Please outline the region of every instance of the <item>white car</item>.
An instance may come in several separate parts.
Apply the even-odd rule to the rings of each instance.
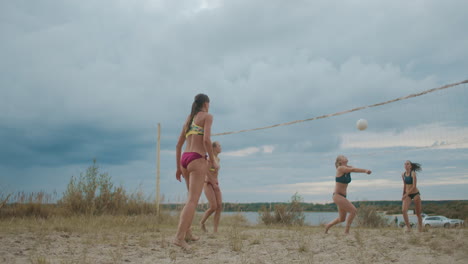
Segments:
[[[456,219],[450,219],[449,218],[451,227],[463,227],[464,225],[464,220]]]
[[[447,228],[451,226],[450,219],[447,218],[443,216],[428,216],[423,219],[423,226],[428,227],[443,227]]]

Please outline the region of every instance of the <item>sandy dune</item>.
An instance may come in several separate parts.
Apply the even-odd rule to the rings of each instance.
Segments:
[[[82,219],[78,220],[0,220],[0,263],[341,263],[468,263],[468,241],[466,229],[432,229],[422,233],[404,233],[402,229],[392,228],[376,229],[352,228],[350,236],[342,235],[343,228],[337,227],[331,230],[329,235],[323,234],[323,227],[281,227],[247,226],[230,223],[223,223],[218,234],[201,234],[199,229],[195,226],[194,233],[202,235],[200,241],[192,242],[193,250],[185,251],[170,243],[175,231],[175,225],[155,225],[150,218],[109,218],[93,220]]]

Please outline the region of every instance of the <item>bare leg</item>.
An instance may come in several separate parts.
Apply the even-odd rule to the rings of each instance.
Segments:
[[[216,204],[217,206],[215,191],[214,193],[213,186],[210,184],[205,184],[204,186],[205,196],[206,196],[210,206],[205,212],[200,223],[201,229],[206,232],[207,232],[205,225],[205,224],[207,220],[216,210]]]
[[[352,203],[349,202],[350,206],[352,206],[352,208],[350,208],[349,214],[347,218],[346,223],[345,233],[348,234],[349,234],[349,230],[354,218],[355,218],[356,214],[357,214],[357,210]]]
[[[185,240],[188,241],[195,241],[199,240],[199,237],[193,235],[192,233],[192,229],[191,227],[187,230]],[[187,191],[189,191],[190,179],[188,170],[182,167],[182,169],[181,167],[183,177],[184,177],[187,188]]]
[[[187,201],[181,213],[179,221],[178,230],[175,237],[174,244],[181,247],[185,249],[189,249],[190,247],[185,241],[185,237],[190,228],[201,193],[203,189],[204,179],[206,172],[206,161],[203,159],[198,159],[191,162],[188,167],[188,171],[190,172],[189,180],[190,179],[189,185],[189,189]]]
[[[200,237],[193,235],[191,226],[187,231],[186,233],[185,240],[188,241],[197,241],[201,238]]]
[[[340,196],[336,199],[337,201],[337,205],[341,208],[348,213],[348,215],[346,221],[345,234],[349,234],[349,230],[354,218],[355,218],[357,211],[357,210],[354,205],[345,198],[341,196],[337,195]]]
[[[423,231],[422,216],[421,217],[422,209],[422,204],[421,200],[420,195],[416,195],[414,199],[415,209],[416,214],[418,218],[418,231],[421,232]]]
[[[337,224],[345,221],[346,217],[346,212],[342,210],[339,209],[339,216],[335,219],[329,223],[325,226],[325,234],[328,234],[328,230],[333,226]],[[343,214],[345,216],[340,216]]]
[[[222,208],[222,194],[220,190],[218,189],[219,190],[215,191],[216,197],[217,206],[216,211],[214,217],[214,232],[216,233],[218,230],[218,228],[221,216]]]
[[[345,198],[340,195],[334,195],[333,197],[333,201],[334,201],[338,208],[339,215],[337,218],[326,225],[325,233],[327,234],[329,229],[333,226],[346,220],[347,209],[351,203]],[[349,232],[349,227],[348,230]]]
[[[408,211],[409,206],[411,202],[411,198],[407,197],[403,200],[402,207],[402,212],[403,216],[406,226],[407,230],[405,231],[410,232],[411,230],[411,228],[407,211]]]
[[[183,176],[186,184],[187,190],[188,192],[189,190],[190,179],[188,170],[182,167],[181,166],[182,174]]]

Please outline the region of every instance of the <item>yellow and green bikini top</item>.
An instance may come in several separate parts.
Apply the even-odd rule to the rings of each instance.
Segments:
[[[186,138],[190,135],[204,135],[204,128],[195,124],[194,120],[192,120],[192,122],[190,126],[189,130],[186,134]]]

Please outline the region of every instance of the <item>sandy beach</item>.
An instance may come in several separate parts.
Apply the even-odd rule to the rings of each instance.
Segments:
[[[323,234],[323,227],[269,227],[262,225],[253,226],[245,225],[244,219],[228,218],[223,221],[218,234],[202,233],[197,226],[193,227],[194,233],[202,237],[199,241],[191,242],[192,250],[186,251],[170,244],[177,227],[173,224],[155,224],[153,218],[148,216],[122,217],[102,216],[104,217],[91,217],[57,218],[44,220],[26,219],[1,220],[0,239],[0,263],[341,263],[468,263],[468,241],[466,229],[431,229],[421,233],[417,232],[405,233],[399,228],[352,228],[350,235],[344,237],[342,226],[331,229],[329,235]]]

